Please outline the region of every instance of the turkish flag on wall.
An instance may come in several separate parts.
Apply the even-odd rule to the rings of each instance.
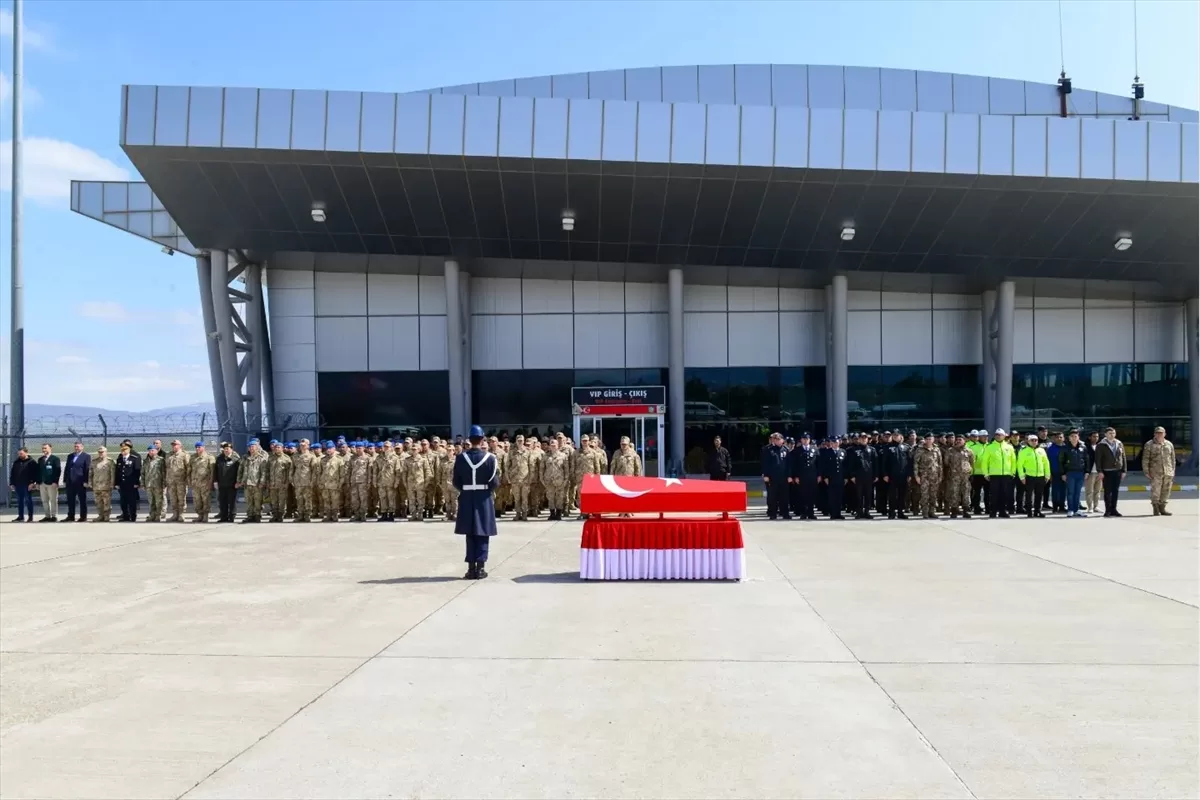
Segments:
[[[718,481],[602,475],[585,475],[580,490],[580,509],[583,514],[626,513],[702,513],[741,512],[747,509],[746,483],[731,481]]]

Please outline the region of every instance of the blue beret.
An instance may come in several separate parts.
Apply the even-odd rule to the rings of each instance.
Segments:
[[[344,436],[340,436],[336,438],[338,443],[343,443],[347,441],[345,437]]]
[[[157,449],[153,446],[155,445],[151,445],[147,447],[147,452],[153,451]]]
[[[334,448],[334,442],[332,441],[327,441],[323,444],[325,448]]]
[[[297,443],[293,441],[290,441],[286,443],[285,447],[292,448],[296,448],[298,447]]]
[[[259,441],[257,438],[253,438],[249,440],[248,445],[259,445]]]
[[[204,444],[202,441],[199,441],[195,442],[194,447],[198,448],[204,446]]]

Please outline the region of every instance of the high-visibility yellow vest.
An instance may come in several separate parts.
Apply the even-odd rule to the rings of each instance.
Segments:
[[[1030,477],[1045,478],[1049,477],[1050,473],[1049,459],[1045,449],[1041,447],[1025,447],[1017,454],[1017,476],[1022,479]]]
[[[984,474],[990,477],[997,476],[1013,476],[1016,472],[1016,452],[1010,443],[1003,441],[993,441],[986,445],[984,451]]]

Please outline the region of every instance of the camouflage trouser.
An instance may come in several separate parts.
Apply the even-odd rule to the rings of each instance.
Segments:
[[[408,501],[406,486],[402,478],[398,478],[395,496],[396,497],[395,510],[402,515],[407,515],[408,511],[407,506],[407,499]]]
[[[965,515],[970,513],[970,485],[969,476],[963,475],[961,476],[948,478],[944,483],[946,494],[946,512],[952,514],[961,513]]]
[[[322,490],[322,507],[324,512],[323,519],[329,522],[336,522],[342,503],[342,495],[340,487],[335,487],[331,488],[327,487]]]
[[[296,509],[296,491],[293,486],[288,485],[286,489],[285,512],[285,516],[290,517],[294,516]]]
[[[921,476],[919,507],[920,513],[926,517],[936,515],[937,492],[936,487],[940,480],[940,476],[933,474],[928,476]]]
[[[937,502],[939,511],[946,512],[949,495],[948,496],[949,488],[949,481],[945,476],[939,482]]]
[[[288,487],[284,486],[271,486],[268,490],[268,500],[271,511],[271,519],[275,522],[279,522],[283,520],[286,512],[287,494]]]
[[[261,519],[263,500],[263,489],[259,486],[245,485],[244,491],[246,506],[246,518],[257,520]]]
[[[110,521],[111,508],[112,502],[112,487],[98,489],[94,487],[93,488],[97,513],[97,520],[101,522],[106,522]]]
[[[181,521],[186,510],[187,485],[183,483],[171,483],[166,487],[172,521]]]
[[[550,510],[555,511],[561,511],[565,510],[567,503],[567,488],[566,484],[548,484],[542,487]]]
[[[378,509],[381,514],[393,514],[395,510],[395,504],[397,497],[397,492],[390,487],[385,486],[373,488],[378,497]]]
[[[372,484],[368,488],[367,511],[368,516],[376,516],[379,509],[379,497],[376,485]]]
[[[193,508],[198,517],[202,521],[206,521],[210,512],[211,500],[211,485],[191,486],[193,502]]]
[[[568,510],[573,510],[578,508],[580,487],[579,481],[573,480],[572,481],[568,491]]]
[[[506,482],[502,482],[495,492],[495,506],[499,512],[503,513],[507,511],[512,501],[511,485]]]
[[[434,479],[431,480],[425,484],[425,505],[427,510],[433,515],[439,514],[441,504],[441,489],[440,484]]]
[[[163,492],[161,488],[148,488],[147,492],[149,507],[148,521],[157,522],[161,521],[163,517]]]
[[[351,490],[351,500],[350,504],[353,517],[356,521],[365,521],[368,509],[369,497],[369,486],[364,483],[352,483],[350,488]]]
[[[519,520],[528,518],[529,511],[530,489],[531,488],[529,482],[511,483],[515,509],[515,518]]]
[[[312,502],[312,488],[308,486],[296,487],[294,491],[296,503],[296,508],[295,515],[297,520],[306,522],[311,521],[313,513]]]
[[[348,478],[342,482],[341,491],[341,500],[339,512],[342,517],[349,517],[351,514],[351,486]]]
[[[452,520],[457,516],[459,491],[452,486],[448,485],[443,488],[444,498],[444,509],[446,518]]]
[[[321,517],[323,513],[323,501],[321,489],[316,485],[311,486],[311,494],[312,514],[317,517]]]
[[[407,493],[409,504],[409,519],[412,521],[419,521],[423,518],[423,514],[425,507],[425,487],[424,483],[410,483],[407,487]]]
[[[1174,476],[1147,476],[1148,480],[1149,491],[1151,496],[1152,506],[1159,508],[1165,508],[1170,499],[1174,481]]]

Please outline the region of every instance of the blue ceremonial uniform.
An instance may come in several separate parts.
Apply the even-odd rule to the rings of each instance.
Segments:
[[[766,479],[767,511],[770,519],[775,519],[780,516],[785,519],[791,518],[787,506],[787,483],[788,473],[787,464],[788,452],[784,446],[771,444],[763,448],[762,455],[762,474]]]
[[[798,444],[789,455],[789,473],[796,491],[796,505],[794,510],[802,519],[815,519],[814,506],[817,492],[819,448],[808,444]]]
[[[454,463],[452,481],[455,488],[459,490],[458,509],[455,520],[455,533],[466,537],[466,562],[471,565],[466,578],[486,577],[483,564],[487,561],[489,538],[497,534],[495,509],[493,494],[499,485],[499,469],[495,455],[476,448],[471,448],[460,453]]]
[[[842,510],[846,454],[845,450],[837,446],[821,451],[818,464],[820,476],[825,483],[827,489],[826,512],[831,519],[843,519]]]

